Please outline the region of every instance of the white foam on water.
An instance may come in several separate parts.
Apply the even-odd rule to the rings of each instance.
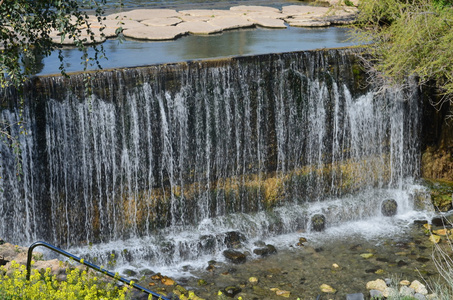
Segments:
[[[84,247],[70,249],[82,257],[97,258],[105,265],[109,266],[108,259],[114,252],[116,264],[111,266],[113,270],[121,273],[130,268],[139,273],[145,269],[177,278],[191,276],[192,272],[205,269],[210,260],[227,263],[222,253],[228,246],[225,242],[225,236],[230,232],[239,232],[246,237],[239,251],[249,251],[252,259],[258,257],[252,253],[258,241],[273,245],[280,250],[295,246],[300,237],[304,237],[314,246],[340,239],[347,239],[377,241],[382,237],[397,236],[403,234],[415,220],[429,220],[435,214],[431,211],[418,211],[413,209],[412,193],[422,187],[415,185],[406,185],[406,190],[392,189],[378,189],[366,191],[353,196],[319,202],[308,205],[288,205],[276,208],[272,211],[264,211],[254,214],[246,214],[240,213],[204,220],[197,226],[189,227],[172,227],[161,231],[154,236],[121,240]],[[398,204],[398,214],[392,217],[384,217],[380,211],[380,203],[387,198],[395,199]],[[310,217],[320,212],[326,216],[326,229],[320,233],[310,230]]]

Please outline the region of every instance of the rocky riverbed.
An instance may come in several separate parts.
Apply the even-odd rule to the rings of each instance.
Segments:
[[[387,278],[398,280],[418,281],[437,279],[437,271],[433,263],[431,256],[433,249],[433,244],[425,234],[423,227],[415,225],[410,228],[402,231],[400,235],[370,240],[357,239],[353,236],[347,238],[321,242],[311,241],[301,242],[296,240],[286,249],[281,250],[274,254],[240,264],[228,264],[212,262],[208,263],[205,270],[194,272],[197,277],[182,279],[177,282],[188,289],[193,289],[198,296],[207,299],[211,299],[221,291],[225,294],[233,290],[238,293],[233,298],[254,299],[279,299],[286,297],[293,299],[315,299],[319,296],[323,299],[345,299],[348,294],[362,293],[368,298],[367,282]]]
[[[233,245],[236,251],[244,254],[245,258],[234,263],[207,261],[205,268],[196,270],[187,268],[193,276],[177,278],[169,278],[162,274],[154,274],[151,269],[140,273],[124,271],[122,275],[137,280],[141,285],[166,295],[178,294],[183,299],[193,292],[191,299],[242,299],[362,299],[360,298],[346,298],[355,296],[369,298],[370,290],[375,288],[374,284],[371,288],[369,282],[378,280],[376,284],[391,279],[395,282],[397,289],[400,281],[404,285],[410,285],[416,280],[429,283],[439,280],[439,276],[431,255],[436,245],[450,250],[447,236],[453,234],[450,229],[444,230],[442,224],[434,221],[432,227],[422,222],[401,228],[400,233],[365,240],[362,236],[348,235],[329,240],[323,239],[321,232],[319,240],[304,238],[304,233],[300,232],[300,238],[288,243],[288,239],[282,239],[282,245],[272,246],[257,242],[253,259],[252,254],[242,250],[240,244]],[[24,264],[26,260],[26,248],[21,247],[2,242],[0,246],[1,263],[8,267],[12,259]],[[60,280],[64,280],[64,267],[58,260],[42,261],[42,254],[35,253],[35,268],[51,268],[53,274],[58,275]],[[438,299],[432,295],[428,285],[424,296],[416,299]],[[139,298],[147,296],[139,294],[134,295]]]

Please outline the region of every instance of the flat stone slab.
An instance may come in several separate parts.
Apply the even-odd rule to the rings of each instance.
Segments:
[[[82,43],[86,45],[102,43],[107,39],[106,35],[102,36],[101,31],[97,28],[91,28],[92,32],[93,30],[94,36],[92,36],[88,34],[82,29],[82,33],[79,38],[86,41]],[[58,31],[54,31],[49,34],[51,38],[53,43],[57,44],[66,45],[75,45],[75,40],[66,35],[62,42],[60,33]]]
[[[202,21],[206,22],[214,18],[210,16],[197,16],[185,15],[181,15],[179,18],[184,22]]]
[[[261,17],[255,17],[248,19],[256,24],[256,25],[267,28],[280,29],[284,29],[288,27],[285,24],[284,20],[278,19],[269,18]]]
[[[225,17],[215,18],[211,19],[208,23],[220,28],[223,30],[228,30],[242,28],[251,27],[255,25],[256,24],[252,21],[251,21],[246,18],[235,16],[231,16],[229,17]]]
[[[112,14],[105,17],[108,19],[125,20],[133,20],[140,21],[157,17],[176,17],[180,15],[176,10],[166,9],[136,9],[130,11]]]
[[[217,17],[230,16],[238,15],[238,13],[235,13],[228,10],[207,9],[203,10],[204,9],[193,9],[191,10],[185,10],[179,11],[180,16],[181,15],[187,16],[208,17],[213,18]]]
[[[220,32],[223,31],[221,27],[216,25],[209,22],[198,21],[195,21],[191,22],[186,22],[180,23],[176,26],[175,27],[181,29],[179,30],[184,31],[193,34],[206,35]]]
[[[280,12],[276,12],[270,11],[272,12],[249,12],[244,14],[243,16],[249,18],[264,18],[283,19],[288,18],[289,16]]]
[[[326,3],[330,5],[331,6],[335,6],[333,7],[339,6],[339,0],[319,0],[320,3]],[[355,7],[357,7],[359,4],[359,0],[350,0]]]
[[[131,38],[145,40],[152,40],[156,41],[165,40],[171,40],[188,33],[188,30],[175,26],[158,27],[150,26],[145,26],[140,28],[127,29],[123,31],[124,36]]]
[[[322,16],[328,14],[331,10],[332,12],[332,8],[326,7],[304,6],[292,5],[288,5],[290,6],[283,6],[282,9],[282,13],[287,15],[290,16]]]
[[[355,21],[355,17],[353,16],[327,16],[329,17],[324,18],[332,24],[330,25],[344,25],[353,24]]]
[[[230,8],[231,11],[248,12],[280,12],[280,10],[276,8],[269,7],[263,6],[253,6],[241,5],[239,6],[234,6]]]
[[[118,22],[116,26],[119,24],[124,30],[129,29],[143,28],[147,27],[146,25],[134,20],[122,20],[120,21],[116,21]]]
[[[124,29],[125,27],[125,23],[121,21],[115,20],[103,20],[101,24],[97,19],[90,22],[90,28],[92,29],[99,29],[98,34],[102,33],[106,36],[104,37],[109,38],[116,37],[117,35],[116,30],[120,27]],[[135,22],[135,26],[141,26],[140,23],[133,21],[129,21],[131,22]],[[85,26],[81,28],[86,28],[86,26]],[[103,28],[102,32],[100,29]],[[95,30],[92,31],[94,31],[96,34]]]
[[[107,15],[105,20],[100,23],[95,16],[91,16],[87,21],[95,34],[94,41],[86,34],[87,43],[102,43],[106,38],[118,36],[118,28],[123,29],[124,36],[135,39],[150,40],[170,40],[186,34],[195,34],[206,35],[220,32],[226,30],[258,26],[277,29],[285,29],[287,25],[297,27],[316,27],[329,26],[333,24],[351,24],[356,20],[357,7],[341,6],[337,2],[333,7],[321,7],[302,5],[291,5],[283,6],[281,11],[273,7],[246,5],[233,6],[229,10],[209,9],[195,9],[178,11],[170,9],[139,9]],[[58,32],[53,32],[52,36],[54,43],[62,43]],[[62,44],[69,45],[74,44],[73,39],[65,38]],[[80,29],[85,30],[87,26],[85,23]]]
[[[149,26],[173,26],[182,22],[181,18],[173,17],[167,17],[169,18],[161,17],[155,17],[155,18],[144,20],[139,23]]]

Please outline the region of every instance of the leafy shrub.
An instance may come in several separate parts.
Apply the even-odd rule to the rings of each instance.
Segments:
[[[26,279],[26,267],[13,262],[12,267],[8,270],[3,267],[0,268],[0,299],[15,300],[34,300],[38,299],[42,300],[53,299],[71,300],[80,299],[90,300],[93,299],[112,299],[125,300],[130,298],[127,293],[129,289],[128,287],[119,287],[113,282],[105,280],[96,276],[96,274],[75,268],[71,270],[67,269],[67,277],[65,281],[61,281],[57,280],[56,275],[52,276],[49,268],[42,272],[33,269],[29,283]]]
[[[360,5],[359,22],[361,30],[357,34],[357,40],[369,43],[369,49],[375,59],[374,68],[378,71],[376,76],[382,76],[389,82],[395,84],[405,84],[412,78],[417,78],[420,85],[435,83],[439,91],[439,95],[444,97],[442,101],[453,101],[453,64],[451,58],[453,54],[453,47],[451,47],[453,40],[452,22],[453,18],[453,2],[449,0],[417,0],[413,1],[393,0],[361,0]]]

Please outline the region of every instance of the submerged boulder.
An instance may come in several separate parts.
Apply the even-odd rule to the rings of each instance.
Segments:
[[[240,246],[242,242],[246,241],[246,239],[245,235],[240,232],[236,231],[232,231],[224,234],[223,243],[229,248],[233,248],[238,247]]]
[[[352,294],[347,294],[346,296],[346,300],[363,300],[365,299],[363,294],[361,293],[356,293]]]
[[[231,298],[232,298],[236,295],[242,291],[240,288],[233,286],[229,286],[225,288],[224,289],[223,291],[225,295]]]
[[[200,237],[200,242],[199,240],[198,248],[202,250],[204,252],[212,253],[215,251],[216,243],[216,239],[214,235],[204,235]]]
[[[326,221],[325,216],[322,214],[316,214],[312,216],[311,221],[311,229],[314,231],[320,232],[324,230]]]
[[[437,193],[433,192],[431,198],[432,196],[432,203],[436,210],[437,210],[441,212],[446,212],[452,209],[452,195],[450,194],[445,194]]]
[[[431,195],[429,191],[424,189],[415,189],[410,195],[412,198],[414,204],[414,208],[417,210],[422,211],[434,211],[434,207],[432,202],[431,199]]]
[[[228,249],[223,252],[224,257],[231,262],[237,264],[245,263],[246,261],[246,255],[243,253],[242,252],[230,249]]]
[[[392,216],[396,215],[398,206],[396,200],[392,199],[387,199],[383,201],[381,205],[381,211],[382,215],[387,216]]]
[[[272,245],[268,244],[264,246],[266,247],[262,247],[254,249],[253,252],[255,254],[263,257],[266,256],[273,254],[275,254],[277,251],[275,247]]]
[[[125,276],[130,277],[132,277],[137,275],[137,272],[134,270],[130,269],[126,269],[122,272]]]
[[[289,291],[277,289],[278,290],[275,290],[276,295],[279,296],[287,298],[289,298],[291,294],[291,292]]]

